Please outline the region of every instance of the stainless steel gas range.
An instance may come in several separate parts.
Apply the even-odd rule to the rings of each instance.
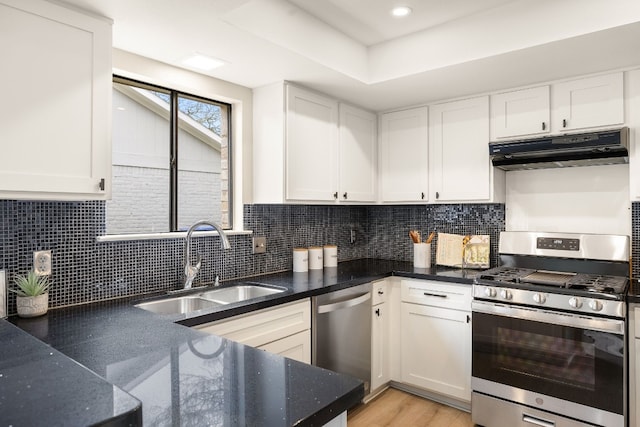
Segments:
[[[585,234],[519,232],[502,232],[499,243],[499,267],[480,273],[474,281],[472,311],[472,418],[474,423],[487,427],[518,426],[625,426],[626,379],[625,330],[625,297],[629,281],[629,236]]]

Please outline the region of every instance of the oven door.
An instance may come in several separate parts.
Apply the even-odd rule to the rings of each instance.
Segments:
[[[472,303],[472,386],[475,391],[518,402],[525,405],[602,425],[615,425],[624,417],[625,386],[624,320],[593,317],[478,301]],[[609,424],[607,420],[616,421]]]

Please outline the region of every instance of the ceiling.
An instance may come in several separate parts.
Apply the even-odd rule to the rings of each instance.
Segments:
[[[113,44],[116,48],[184,68],[180,61],[196,52],[223,60],[226,64],[205,74],[240,85],[253,88],[283,80],[296,82],[373,111],[382,111],[608,70],[640,65],[640,1],[631,0],[405,0],[67,0],[65,2],[113,19]],[[389,10],[398,3],[411,7],[414,13],[402,19],[390,16]]]

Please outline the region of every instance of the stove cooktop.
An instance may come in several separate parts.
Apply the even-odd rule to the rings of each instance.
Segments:
[[[508,287],[515,284],[520,288],[538,290],[542,289],[547,292],[553,292],[553,288],[562,289],[561,293],[578,294],[584,293],[608,295],[621,295],[627,292],[628,282],[627,277],[604,275],[538,270],[503,266],[494,268],[480,273],[477,279],[481,281],[492,281],[495,285]]]

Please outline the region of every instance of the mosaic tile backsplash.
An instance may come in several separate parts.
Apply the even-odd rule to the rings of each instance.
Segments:
[[[338,244],[339,262],[368,257],[412,261],[412,245],[408,235],[409,229],[418,229],[424,237],[432,230],[461,234],[490,234],[492,244],[492,263],[496,264],[498,233],[504,229],[505,213],[503,204],[455,204],[451,205],[373,206],[248,205],[244,206],[244,228],[255,231],[253,235],[230,235],[232,250],[222,251],[218,237],[195,237],[192,254],[201,253],[203,257],[202,268],[194,284],[212,282],[217,274],[222,281],[291,269],[293,248],[329,244]],[[105,201],[62,202],[0,200],[0,270],[7,270],[7,282],[11,284],[16,274],[24,273],[32,267],[33,251],[51,249],[53,257],[50,296],[50,307],[59,307],[180,288],[184,263],[184,238],[110,242],[97,242],[96,238],[105,233]],[[252,236],[266,236],[267,253],[255,255],[251,253]],[[8,303],[9,314],[15,314],[15,297],[11,292]],[[634,221],[640,223],[640,217],[636,220],[638,207],[634,203]]]

